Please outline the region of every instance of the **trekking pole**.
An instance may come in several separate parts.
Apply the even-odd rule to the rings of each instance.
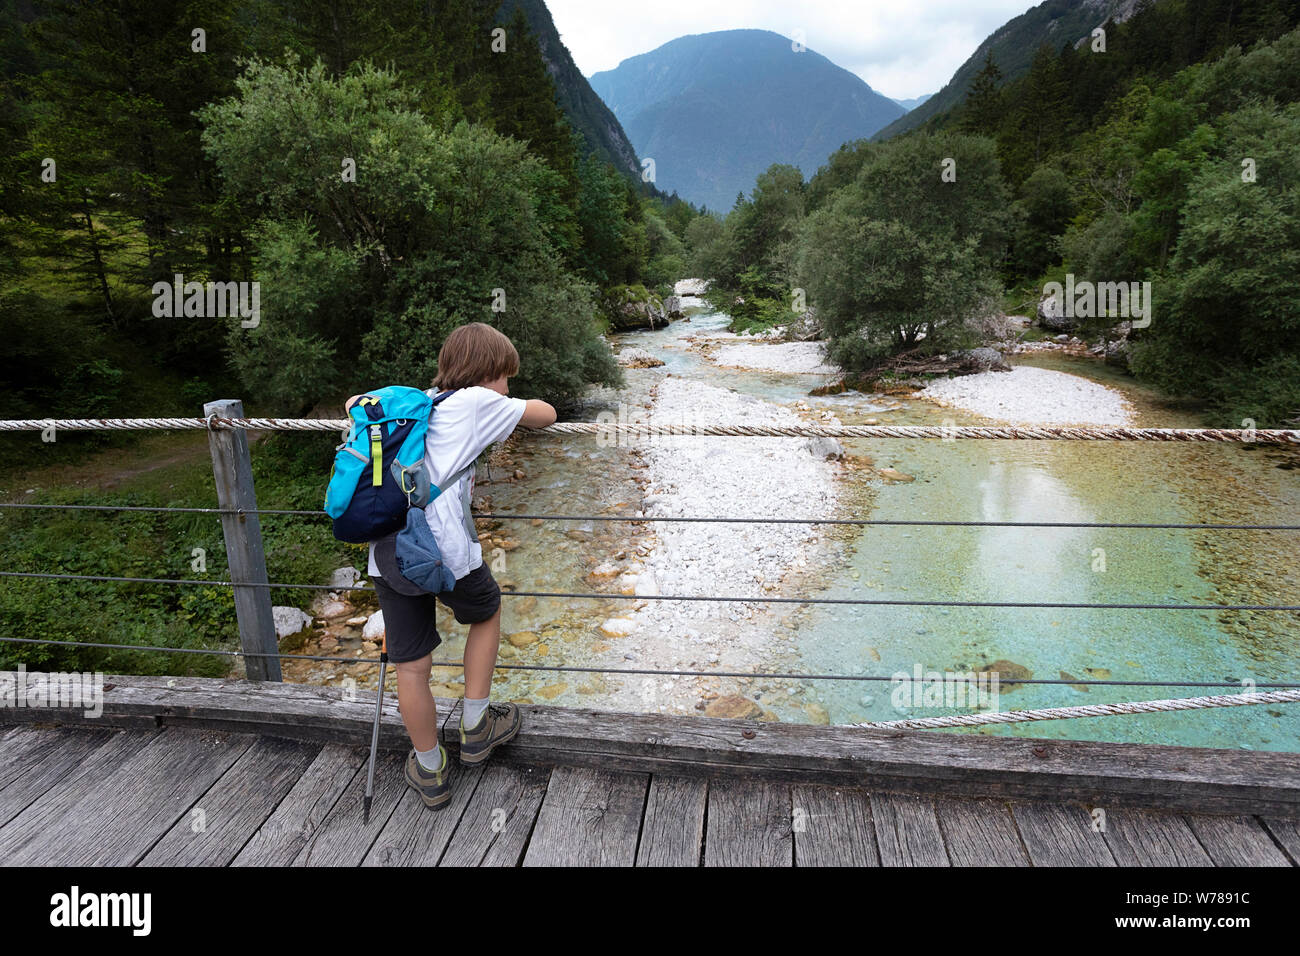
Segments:
[[[386,651],[386,639],[381,646],[379,683],[378,688],[374,721],[373,725],[367,781],[363,801],[363,826],[368,823],[373,796],[376,756],[388,658]]]

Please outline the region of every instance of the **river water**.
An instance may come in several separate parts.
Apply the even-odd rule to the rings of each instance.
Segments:
[[[1293,612],[813,605],[773,606],[737,626],[720,617],[721,642],[752,644],[743,665],[788,672],[888,678],[896,674],[967,673],[996,664],[1003,677],[996,708],[1006,710],[1234,692],[1223,688],[1006,684],[1008,673],[1044,680],[1300,682],[1300,616]],[[826,535],[819,565],[791,578],[783,596],[986,602],[1300,604],[1297,532],[870,526]],[[1233,446],[1083,442],[845,441],[847,453],[914,476],[912,483],[844,478],[836,517],[912,520],[1183,523],[1297,523],[1300,495],[1294,451]],[[719,695],[741,694],[758,701],[770,719],[843,723],[968,712],[971,707],[911,706],[895,681],[668,679],[648,692],[649,678],[511,669],[499,672],[496,694],[518,700],[607,709],[693,713]],[[909,396],[809,395],[830,376],[721,368],[690,346],[689,337],[723,332],[727,316],[705,312],[658,330],[620,335],[616,344],[641,347],[665,361],[664,368],[629,371],[625,391],[596,390],[574,419],[591,420],[618,407],[649,408],[652,384],[668,372],[790,407],[806,401],[814,415],[829,409],[845,424],[988,424],[984,419]],[[598,442],[535,436],[515,439],[476,486],[478,510],[514,514],[614,515],[636,513],[646,488],[645,466],[635,451]],[[600,575],[603,562],[632,562],[655,549],[657,530],[648,523],[507,520],[485,536],[484,553],[506,591],[619,591],[618,583]],[[1300,705],[1285,704],[1003,725],[955,732],[1300,751]],[[650,667],[657,633],[610,638],[599,627],[644,601],[509,597],[505,603],[502,665]],[[1124,391],[1142,426],[1196,426],[1195,417],[1098,362],[1042,353],[1017,360],[1085,376]],[[445,643],[434,659],[456,659],[465,632],[439,612]],[[725,646],[681,662],[706,671],[728,664]],[[458,672],[446,668],[434,676],[449,683],[441,692],[459,696]],[[742,500],[729,513],[751,513]]]

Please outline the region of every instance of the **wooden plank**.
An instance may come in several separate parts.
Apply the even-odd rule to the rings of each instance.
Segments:
[[[1277,842],[1283,847],[1284,851],[1289,857],[1292,865],[1300,865],[1300,820],[1272,818],[1262,818],[1261,821]]]
[[[360,770],[317,828],[307,837],[301,850],[291,863],[295,866],[357,866],[363,860],[408,788],[403,775],[405,756],[389,752],[377,756],[373,800],[369,823],[363,825],[363,798],[367,775],[364,768]]]
[[[787,784],[747,780],[724,779],[710,781],[709,785],[705,847],[705,866],[793,866],[792,809],[790,788]]]
[[[15,736],[6,740],[0,747],[0,826],[12,819],[36,799],[65,778],[97,750],[108,743],[115,735],[113,730],[91,731],[49,728],[15,727]]]
[[[232,861],[232,866],[285,866],[292,863],[335,805],[367,760],[367,752],[358,748],[333,744],[325,745],[268,819],[260,826]]]
[[[517,866],[522,858],[547,789],[551,768],[523,767],[489,761],[480,778],[473,797],[440,861],[441,866]]]
[[[648,775],[610,772],[557,766],[552,772],[523,862],[523,866],[631,866],[635,864],[638,840],[649,780]]]
[[[71,768],[57,786],[48,789],[0,827],[0,862],[8,864],[13,854],[26,845],[51,838],[53,823],[68,809],[86,795],[97,791],[109,774],[159,735],[158,731],[124,731],[116,731],[108,742],[89,754],[85,760]]]
[[[1213,866],[1212,861],[1182,815],[1149,811],[1131,811],[1118,809],[1105,812],[1103,835],[1119,866]]]
[[[1290,862],[1256,819],[1243,816],[1234,817],[1201,815],[1186,815],[1186,820],[1215,866],[1258,867],[1290,866]]]
[[[588,710],[522,705],[524,730],[499,756],[512,761],[589,766],[609,770],[704,776],[742,773],[769,780],[856,786],[958,797],[1025,801],[1066,799],[1090,805],[1258,814],[1300,819],[1300,754],[898,731],[673,716],[613,714]],[[105,714],[98,723],[161,717],[166,724],[181,722],[368,745],[374,702],[341,700],[339,689],[215,679],[113,677],[104,699]],[[410,747],[391,697],[381,725],[381,745],[404,751]],[[84,720],[79,711],[46,714],[69,724]],[[441,712],[449,715],[456,702],[438,701]]]
[[[74,741],[82,741],[84,745],[96,740],[100,745],[110,737],[112,730],[92,731],[80,731],[64,727],[24,724],[11,727],[0,736],[0,791],[27,775],[35,768],[48,760]]]
[[[858,789],[803,786],[794,786],[792,790],[792,823],[795,864],[799,866],[880,866],[880,860],[872,821],[870,796],[866,791]]]
[[[948,856],[953,866],[1029,866],[1030,860],[1007,804],[995,801],[937,798],[934,802],[936,816],[942,831]]]
[[[466,808],[470,804],[483,771],[483,765],[464,767],[455,762],[450,769],[451,801],[447,806],[436,811],[427,807],[413,788],[407,787],[392,814],[362,862],[362,866],[435,866],[443,855]]]
[[[232,766],[157,843],[140,861],[142,866],[227,866],[262,825],[320,752],[319,744],[259,736]]]
[[[98,775],[92,786],[76,789],[77,798],[70,802],[57,787],[31,806],[35,813],[23,812],[6,827],[28,829],[30,838],[3,856],[8,865],[133,866],[249,748],[255,739],[241,735],[163,731],[105,775]]]
[[[708,787],[706,781],[696,778],[655,775],[650,782],[636,861],[636,866],[699,866],[701,855]]]
[[[881,865],[898,867],[921,866],[950,866],[934,805],[931,799],[914,795],[874,791],[870,796],[872,817]]]
[[[1075,804],[1036,803],[1032,804],[1012,804],[1012,813],[1034,866],[1115,866],[1116,862],[1101,832],[1093,829],[1093,816],[1083,807]]]

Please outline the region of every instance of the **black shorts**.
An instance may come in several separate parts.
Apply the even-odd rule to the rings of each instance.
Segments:
[[[453,612],[456,621],[464,625],[489,620],[500,607],[500,589],[485,562],[484,563],[457,580],[453,590],[435,595],[425,593],[417,596],[410,596],[397,592],[380,575],[373,578],[385,626],[385,646],[390,662],[397,663],[415,661],[431,653],[442,642],[436,628],[435,613],[438,599]]]

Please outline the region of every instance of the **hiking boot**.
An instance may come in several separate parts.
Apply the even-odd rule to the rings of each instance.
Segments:
[[[486,759],[495,748],[511,740],[519,731],[521,724],[521,716],[516,704],[490,704],[474,728],[465,728],[462,715],[460,726],[460,759],[462,764],[476,764]]]
[[[437,810],[445,808],[451,800],[450,775],[450,757],[444,750],[443,766],[440,771],[428,771],[420,764],[414,748],[409,753],[405,769],[405,777],[408,784],[416,790],[427,807]]]

